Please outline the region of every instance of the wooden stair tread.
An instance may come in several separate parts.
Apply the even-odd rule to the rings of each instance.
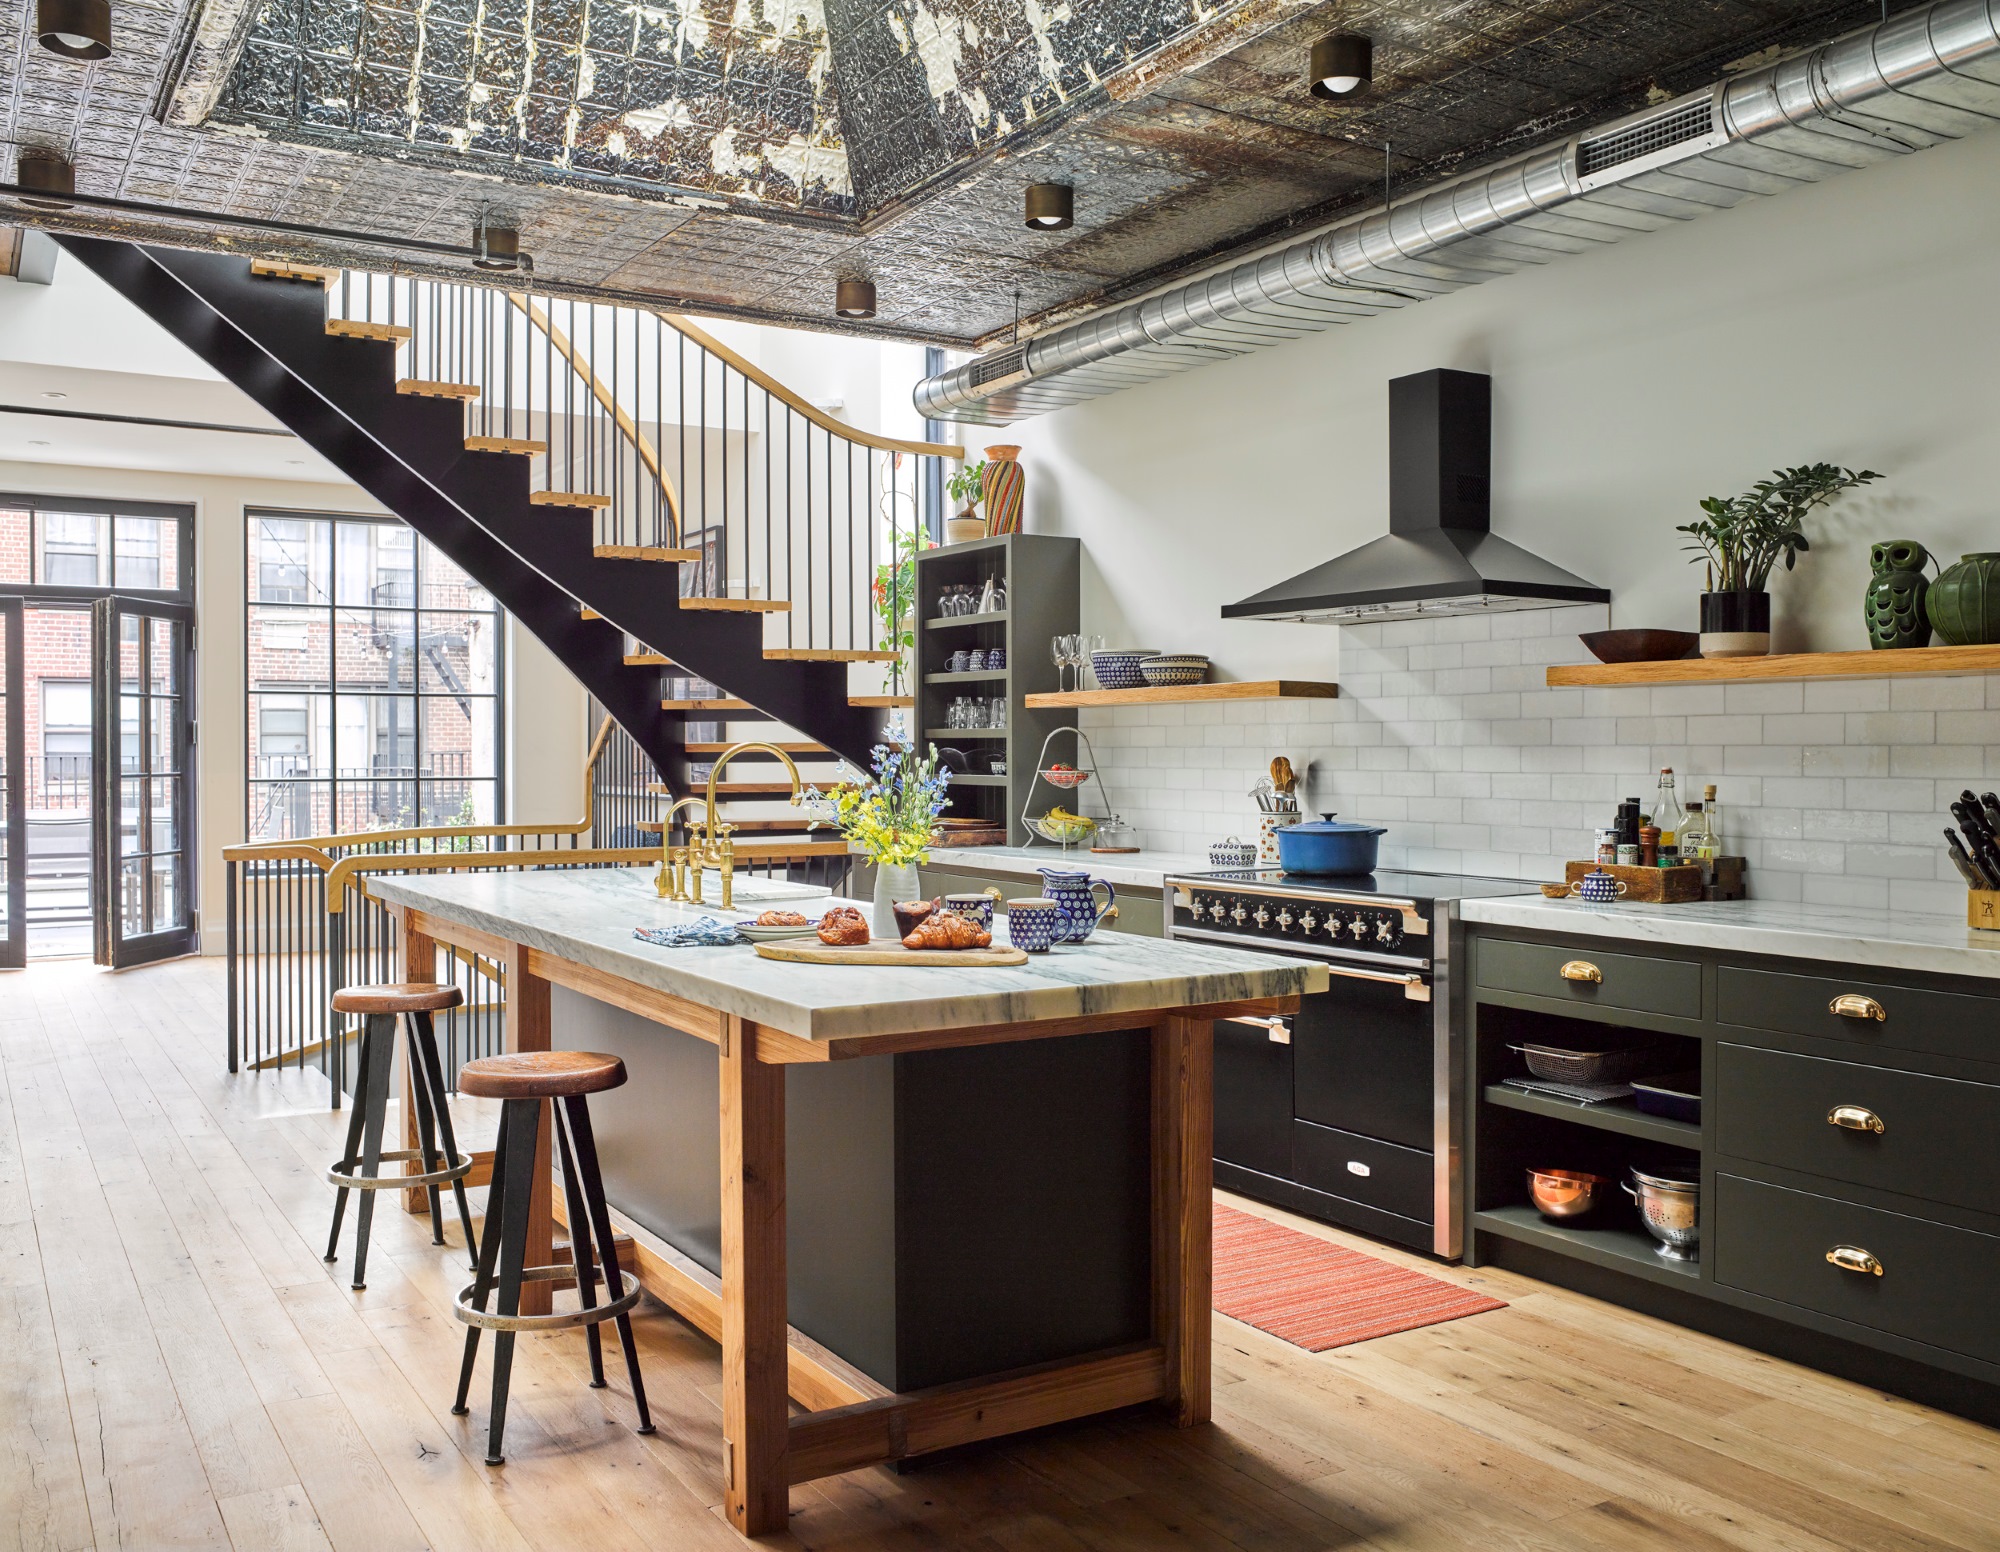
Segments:
[[[584,605],[580,610],[580,619],[587,621],[597,621],[605,618],[602,614]]]
[[[252,259],[251,264],[251,276],[255,278],[330,286],[337,277],[337,272],[314,266],[275,260]]]
[[[700,556],[695,551],[649,546],[600,545],[593,548],[593,555],[597,558],[673,563],[697,560]]]
[[[626,654],[623,659],[624,664],[628,666],[672,666],[672,660],[663,654],[655,653],[638,653],[636,654]]]
[[[915,696],[850,696],[848,702],[851,707],[884,709],[899,707],[915,707]]]
[[[464,445],[468,451],[515,454],[534,456],[544,454],[548,451],[547,442],[534,439],[476,436],[466,438]]]
[[[717,784],[715,790],[719,797],[768,796],[787,797],[793,792],[789,781],[771,782],[746,781],[742,782],[723,781]],[[664,783],[649,783],[648,792],[653,795],[666,795],[671,791]],[[694,783],[695,795],[704,795],[708,788],[704,781]]]
[[[832,755],[832,750],[823,744],[804,742],[779,742],[774,747],[787,754],[796,756],[805,755]],[[689,742],[683,747],[687,754],[721,754],[733,746],[728,742]],[[737,759],[771,758],[767,751],[751,749],[739,754]]]
[[[331,319],[324,325],[329,336],[401,343],[411,340],[414,330],[409,326],[344,319]]]
[[[757,709],[746,701],[738,699],[663,699],[660,704],[663,710],[678,711],[753,712]]]
[[[530,504],[541,506],[560,506],[595,509],[609,508],[612,504],[612,497],[597,493],[548,490],[539,490],[530,493]]]
[[[900,655],[893,651],[865,649],[766,648],[763,653],[764,658],[773,661],[830,662],[895,662]]]
[[[416,396],[433,397],[470,401],[481,397],[481,390],[477,385],[408,378],[398,380],[396,387],[397,393]]]
[[[789,612],[792,604],[787,600],[691,597],[684,596],[678,600],[679,606],[684,609],[731,612]],[[689,559],[699,558],[690,554]]]

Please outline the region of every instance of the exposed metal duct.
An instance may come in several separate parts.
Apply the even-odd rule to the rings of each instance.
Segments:
[[[1934,4],[1451,182],[1383,211],[1348,220],[1304,241],[927,378],[914,392],[915,405],[928,418],[979,423],[1007,423],[1397,308],[1564,256],[2000,125],[2000,0],[1940,0]]]

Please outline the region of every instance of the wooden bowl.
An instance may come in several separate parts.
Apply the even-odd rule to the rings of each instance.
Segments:
[[[1608,630],[1580,634],[1579,639],[1600,662],[1609,664],[1679,660],[1692,655],[1698,646],[1699,636],[1694,632],[1642,628]]]

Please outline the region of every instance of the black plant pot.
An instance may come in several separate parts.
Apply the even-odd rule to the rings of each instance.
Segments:
[[[1700,602],[1700,651],[1703,658],[1766,655],[1770,647],[1770,595],[1763,591],[1703,592]]]

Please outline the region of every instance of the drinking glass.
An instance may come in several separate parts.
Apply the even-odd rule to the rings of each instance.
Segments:
[[[1063,681],[1063,671],[1074,666],[1075,640],[1074,635],[1059,635],[1053,638],[1051,653],[1052,659],[1058,670],[1058,688],[1059,692],[1065,688]]]
[[[992,729],[1005,729],[1007,725],[1007,701],[1003,696],[991,699],[988,724]]]
[[[981,729],[987,727],[988,717],[987,703],[983,700],[972,699],[967,703],[967,728]]]
[[[1081,682],[1081,669],[1085,666],[1089,667],[1093,684],[1102,689],[1101,683],[1097,682],[1094,664],[1094,655],[1105,649],[1105,637],[1100,634],[1089,634],[1079,638],[1080,672],[1079,682]]]

